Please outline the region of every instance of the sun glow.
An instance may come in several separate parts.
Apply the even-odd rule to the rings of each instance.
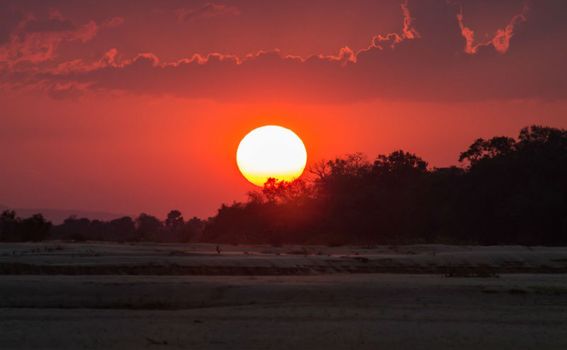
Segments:
[[[246,179],[257,186],[263,186],[267,179],[271,177],[280,180],[291,181],[301,176],[306,165],[307,155],[306,149],[301,139],[292,130],[279,126],[270,125],[257,128],[248,133],[241,141],[238,147],[236,156],[238,168]]]

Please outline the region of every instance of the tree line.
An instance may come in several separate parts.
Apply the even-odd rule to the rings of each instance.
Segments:
[[[261,190],[249,193],[247,201],[221,205],[216,215],[206,220],[195,218],[185,222],[178,211],[172,211],[163,222],[144,213],[135,219],[127,217],[107,222],[69,217],[63,224],[50,227],[40,215],[20,220],[8,211],[0,217],[0,239],[13,238],[32,240],[39,238],[115,240],[128,241],[194,241],[232,243],[301,244],[399,244],[422,243],[478,244],[567,245],[567,130],[531,125],[521,130],[517,138],[503,137],[479,138],[459,155],[460,167],[432,168],[420,156],[400,150],[369,160],[364,154],[356,153],[317,163],[310,170],[310,176],[290,182],[269,179]]]
[[[196,217],[194,217],[186,221],[179,210],[171,210],[163,221],[152,215],[143,213],[135,218],[127,216],[108,221],[94,220],[72,216],[66,219],[59,225],[53,225],[40,214],[24,219],[17,217],[15,211],[7,210],[0,215],[0,241],[40,241],[48,239],[53,239],[71,241],[88,241],[140,242],[144,241],[159,242],[187,242],[199,240],[206,222]]]

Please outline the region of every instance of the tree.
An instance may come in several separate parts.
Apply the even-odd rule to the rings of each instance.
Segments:
[[[134,220],[128,216],[123,217],[112,220],[108,223],[108,228],[105,233],[104,240],[122,241],[136,241],[141,238],[136,234],[136,229]]]
[[[414,154],[399,150],[387,155],[379,155],[374,162],[372,168],[373,174],[380,176],[391,176],[402,177],[423,174],[427,171],[427,167],[428,163]]]
[[[163,225],[159,219],[155,217],[145,213],[141,213],[135,220],[135,224],[138,236],[142,239],[146,239],[150,240],[158,236],[162,229]]]
[[[182,214],[179,210],[171,210],[167,215],[165,222],[166,229],[167,228],[171,230],[174,230],[182,226],[184,222],[184,220]]]
[[[215,216],[204,221],[194,217],[186,222],[179,210],[169,211],[164,223],[152,216],[141,213],[135,221],[126,216],[109,222],[71,217],[55,228],[55,237],[66,239],[101,239],[125,241],[143,238],[163,242],[186,242],[198,240],[214,242],[283,244],[372,244],[425,243],[567,245],[567,130],[532,125],[521,130],[517,139],[501,136],[477,140],[465,151],[460,154],[460,161],[468,163],[466,167],[430,169],[427,162],[415,154],[399,150],[385,155],[378,155],[371,164],[364,155],[357,153],[318,163],[312,170],[313,180],[304,178],[290,182],[269,179],[261,190],[250,193],[248,201],[222,205]],[[0,241],[45,240],[49,234],[50,224],[39,214],[23,220],[12,211],[5,211],[0,216]]]
[[[15,211],[7,210],[0,215],[0,241],[40,241],[46,239],[48,236],[52,225],[40,214],[36,214],[28,218],[22,219],[16,216]]]
[[[269,178],[263,186],[262,193],[268,202],[273,203],[288,203],[300,200],[301,198],[309,195],[309,187],[303,180],[297,179],[290,182],[281,180],[277,180],[274,178]]]
[[[513,138],[505,137],[494,137],[486,141],[485,139],[479,138],[472,144],[467,151],[461,153],[459,157],[459,162],[467,161],[472,165],[476,164],[480,161],[486,159],[490,159],[509,154],[516,150],[516,143]]]
[[[52,224],[46,220],[41,214],[36,214],[31,217],[23,219],[20,221],[17,227],[17,235],[20,241],[41,241],[47,238]]]
[[[9,241],[14,239],[16,227],[18,223],[15,212],[11,210],[4,210],[0,216],[0,241]]]
[[[560,129],[535,125],[531,125],[533,126],[526,127],[521,130],[519,136],[519,140],[520,144],[550,144],[566,146],[567,138],[567,130]]]
[[[68,239],[80,241],[89,240],[102,240],[102,236],[103,232],[102,228],[100,224],[96,225],[91,225],[91,221],[87,218],[78,218],[74,215],[64,220],[63,224],[55,227],[55,237],[62,239]]]
[[[185,227],[184,231],[185,231],[187,235],[183,241],[187,242],[191,240],[196,240],[200,239],[203,233],[206,223],[205,221],[197,217],[193,217],[185,223]]]
[[[185,225],[184,219],[181,212],[178,210],[171,210],[168,214],[165,221],[165,235],[160,236],[162,240],[170,242],[187,242],[191,239],[192,235],[189,226]]]

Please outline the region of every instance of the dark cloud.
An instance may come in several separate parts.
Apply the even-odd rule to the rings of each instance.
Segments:
[[[240,10],[235,6],[223,4],[211,3],[204,3],[201,7],[186,9],[179,9],[176,11],[177,13],[178,20],[183,21],[190,21],[195,20],[201,18],[209,18],[221,16],[236,16],[240,14]]]
[[[74,24],[71,20],[64,18],[59,11],[51,9],[47,15],[39,17],[32,13],[19,16],[12,14],[17,19],[3,29],[0,26],[0,70],[30,69],[31,64],[33,70],[38,70],[32,65],[38,65],[51,60],[56,56],[58,47],[64,42],[79,42],[84,43],[93,39],[101,28],[112,28],[120,25],[125,21],[120,16],[107,19],[100,24],[92,21],[79,25]]]
[[[401,4],[403,19],[398,33],[381,34],[373,38],[368,48],[355,52],[348,48],[341,48],[336,55],[316,55],[305,58],[281,54],[278,50],[265,51],[243,57],[217,54],[191,57],[173,62],[161,62],[155,54],[144,54],[130,59],[120,58],[115,50],[97,62],[75,61],[67,66],[28,75],[26,80],[48,90],[54,90],[75,96],[77,91],[120,91],[139,94],[164,94],[193,98],[206,98],[229,101],[256,101],[351,102],[372,99],[403,99],[427,101],[475,101],[497,99],[562,99],[567,97],[567,79],[565,67],[567,48],[564,38],[567,33],[567,25],[562,17],[567,3],[554,0],[543,0],[519,7],[514,15],[503,21],[499,28],[486,42],[463,32],[466,27],[473,35],[475,30],[466,23],[467,15],[455,2],[424,0]]]
[[[17,25],[21,21],[23,17],[22,13],[16,10],[12,7],[5,3],[0,3],[0,45],[2,45],[9,41],[11,33]]]
[[[35,33],[56,32],[74,31],[77,27],[69,20],[61,18],[48,18],[50,19],[39,20],[33,19],[26,22],[23,26],[22,31],[26,33]]]

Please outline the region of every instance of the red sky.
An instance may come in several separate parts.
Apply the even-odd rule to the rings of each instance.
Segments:
[[[458,154],[478,137],[516,135],[521,127],[534,123],[567,128],[567,82],[565,70],[567,43],[566,1],[558,0],[469,0],[267,1],[253,0],[231,1],[0,1],[0,204],[18,207],[71,208],[136,214],[143,211],[162,216],[169,209],[178,208],[187,216],[211,216],[220,203],[241,200],[252,187],[238,173],[234,156],[240,138],[253,128],[266,124],[278,124],[291,128],[305,140],[310,162],[360,150],[371,157],[400,148],[419,154],[433,166],[457,165]]]

